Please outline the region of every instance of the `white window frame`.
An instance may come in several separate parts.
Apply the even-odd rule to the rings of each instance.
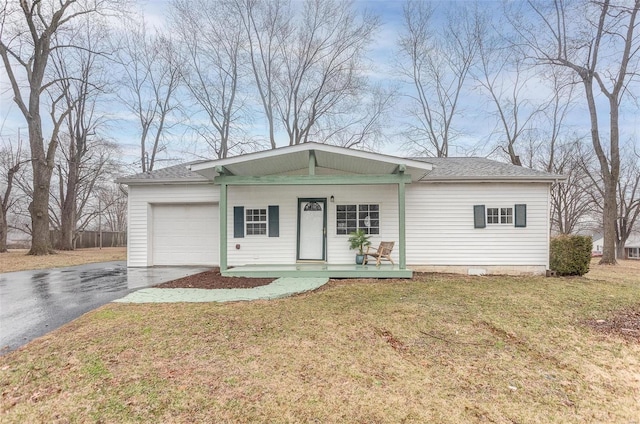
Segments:
[[[253,237],[268,237],[268,208],[245,208],[245,235]],[[258,233],[255,232],[256,228],[262,228],[262,225],[264,225],[264,232],[261,231]]]

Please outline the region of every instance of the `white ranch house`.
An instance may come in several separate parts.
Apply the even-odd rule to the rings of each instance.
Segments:
[[[128,267],[192,265],[219,266],[224,275],[325,275],[333,277],[375,276],[384,277],[409,277],[413,271],[439,271],[477,274],[508,273],[544,274],[549,267],[549,201],[551,184],[563,177],[481,158],[431,158],[409,159],[313,143],[307,143],[224,159],[194,162],[119,179],[129,186],[128,221]],[[394,241],[393,264],[356,266],[347,241],[350,232],[360,227],[371,235],[372,247],[383,241]]]

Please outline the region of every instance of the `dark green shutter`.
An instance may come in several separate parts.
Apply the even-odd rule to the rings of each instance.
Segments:
[[[514,221],[515,223],[515,227],[526,227],[526,204],[516,204],[515,207],[515,217]]]
[[[240,206],[234,206],[234,238],[244,238],[244,207]]]
[[[268,237],[279,237],[279,206],[275,205],[276,206],[268,206]]]
[[[485,228],[486,226],[485,209],[485,205],[474,205],[474,228]]]

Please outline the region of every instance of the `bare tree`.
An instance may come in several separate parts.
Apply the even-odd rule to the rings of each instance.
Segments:
[[[307,0],[304,5],[300,24],[297,28],[290,43],[284,44],[284,71],[280,77],[281,89],[277,105],[278,113],[289,138],[289,145],[298,144],[309,141],[310,132],[325,119],[343,113],[349,113],[349,101],[365,89],[364,78],[358,70],[362,63],[364,51],[370,42],[373,33],[379,26],[379,18],[365,12],[361,17],[356,13],[352,2],[329,0]]]
[[[271,148],[276,149],[275,133],[276,129],[276,106],[278,99],[278,80],[284,67],[284,58],[282,54],[285,50],[286,44],[292,35],[293,27],[292,21],[293,12],[288,0],[261,1],[257,0],[235,0],[235,6],[247,35],[250,62],[256,88],[259,95],[267,123]]]
[[[329,143],[343,147],[374,150],[384,143],[385,135],[390,128],[385,126],[390,110],[393,106],[397,97],[397,90],[376,84],[370,88],[368,93],[353,100],[352,110],[354,114],[331,116],[326,120],[326,124],[311,134],[314,140],[325,140]]]
[[[104,185],[98,193],[102,207],[103,216],[105,220],[104,223],[107,229],[114,232],[123,232],[127,230],[127,194],[126,186],[117,184]]]
[[[240,10],[249,39],[249,51],[254,78],[269,127],[271,146],[275,147],[275,129],[277,125],[286,131],[291,146],[311,140],[313,135],[320,135],[329,128],[330,123],[338,123],[337,116],[353,114],[353,103],[367,88],[362,70],[364,66],[364,52],[371,40],[373,33],[379,26],[379,19],[371,14],[356,12],[352,1],[320,0],[305,0],[299,13],[292,9],[287,1],[276,2],[271,5],[257,1],[239,0],[235,3]],[[314,140],[323,142],[329,140]]]
[[[51,133],[46,142],[43,130],[42,103],[41,98],[54,83],[45,76],[52,51],[59,49],[72,49],[72,45],[57,45],[54,35],[68,30],[82,17],[111,10],[123,9],[122,2],[107,0],[82,1],[78,0],[36,0],[32,1],[22,0],[18,4],[5,2],[0,24],[0,56],[11,85],[15,102],[27,122],[33,172],[33,195],[29,208],[32,224],[32,245],[29,254],[42,255],[49,253],[49,190],[58,142],[58,133],[65,117],[61,114],[53,120]],[[55,96],[50,105],[53,110],[61,99]]]
[[[544,76],[546,80],[551,80],[552,92],[551,100],[542,111],[543,117],[542,126],[547,130],[544,138],[546,142],[547,152],[545,161],[543,163],[543,169],[550,173],[561,173],[555,165],[557,152],[565,156],[567,152],[567,143],[561,144],[561,138],[565,132],[566,122],[569,114],[573,108],[575,95],[574,92],[575,85],[568,81],[561,69],[550,67],[549,74]],[[578,147],[582,148],[582,143],[577,141]],[[565,162],[562,158],[561,162]],[[579,151],[584,154],[582,150]]]
[[[535,121],[554,100],[534,100],[531,94],[538,94],[533,87],[544,87],[536,74],[524,62],[524,57],[509,45],[504,35],[500,34],[495,27],[486,26],[479,38],[478,65],[473,71],[474,78],[482,92],[488,97],[496,118],[496,126],[492,135],[498,134],[499,139],[497,148],[507,156],[512,164],[522,166],[520,155],[525,146],[519,146],[527,137],[529,132],[533,131],[537,126]],[[560,96],[554,95],[555,105],[561,107]],[[557,118],[559,110],[555,109],[552,114],[553,119]],[[557,124],[552,127],[557,129]],[[554,78],[554,84],[558,81]]]
[[[621,163],[620,178],[618,184],[618,209],[616,225],[616,246],[618,258],[624,258],[624,248],[628,240],[635,228],[640,216],[640,153],[636,150],[624,156]]]
[[[409,123],[409,129],[406,133],[408,140],[407,147],[419,155],[427,154],[439,157],[448,157],[450,143],[455,139],[457,134],[452,122],[460,113],[460,100],[470,70],[475,58],[479,44],[478,33],[482,24],[479,13],[457,5],[448,9],[445,26],[441,29],[436,27],[435,11],[431,3],[415,0],[408,0],[404,7],[404,30],[399,42],[399,48],[406,62],[401,64],[400,71],[412,84],[414,93],[408,97],[412,100],[409,113],[415,121]]]
[[[589,2],[556,0],[552,2],[540,2],[528,0],[525,15],[512,14],[511,19],[523,42],[519,44],[526,47],[526,53],[539,64],[552,65],[564,68],[571,72],[584,89],[585,100],[588,107],[591,127],[591,139],[598,161],[604,189],[603,196],[603,219],[604,241],[602,263],[616,264],[615,258],[617,194],[620,172],[620,139],[619,118],[621,104],[630,91],[629,85],[638,69],[638,39],[636,18],[640,9],[640,0],[617,2],[606,0]],[[603,135],[598,116],[604,107],[595,100],[600,95],[606,99],[609,117],[608,137]]]
[[[100,99],[104,97],[107,84],[107,76],[101,58],[106,45],[105,40],[107,28],[95,20],[87,21],[67,36],[74,39],[82,48],[63,53],[58,49],[52,56],[52,68],[55,75],[55,84],[63,100],[59,104],[60,112],[66,116],[60,135],[61,150],[63,162],[58,161],[57,170],[58,188],[53,191],[54,197],[59,204],[59,215],[54,215],[60,235],[56,249],[73,250],[78,220],[78,213],[82,211],[83,198],[79,198],[80,187],[85,170],[86,157],[92,154],[92,149],[101,139],[94,139],[99,128],[105,124],[104,115],[95,110]]]
[[[120,151],[116,144],[102,139],[87,140],[86,150],[91,154],[78,156],[73,143],[65,143],[61,145],[61,153],[64,158],[58,165],[53,180],[58,182],[58,190],[52,190],[51,220],[55,228],[59,230],[61,237],[69,237],[70,247],[66,246],[67,240],[59,240],[59,244],[67,250],[72,250],[79,231],[83,231],[107,205],[97,201],[105,187],[112,186],[115,175],[120,166],[117,161]],[[70,212],[65,206],[69,198],[68,185],[72,173],[76,174],[76,178],[72,205],[74,209]],[[64,228],[71,215],[74,220],[70,224],[69,234],[65,233]],[[79,162],[75,164],[74,154]]]
[[[218,158],[226,158],[229,154],[244,138],[239,134],[244,127],[243,122],[247,120],[247,116],[244,112],[244,102],[239,91],[243,85],[241,81],[246,70],[243,66],[242,55],[247,36],[240,18],[234,9],[235,5],[231,0],[220,1],[215,3],[205,0],[176,0],[173,4],[173,18],[185,55],[184,83],[198,106],[206,115],[208,119],[203,125],[195,125],[199,133],[207,142]]]
[[[7,252],[7,239],[9,227],[8,222],[9,211],[13,208],[18,199],[13,190],[15,181],[23,165],[29,161],[24,158],[22,150],[21,140],[18,141],[15,147],[10,141],[0,147],[0,242],[0,253]]]
[[[131,20],[120,36],[116,61],[120,64],[123,76],[119,82],[121,87],[118,96],[129,111],[133,113],[139,123],[140,139],[140,159],[142,172],[149,172],[153,170],[159,152],[163,151],[166,147],[164,138],[175,122],[171,120],[180,107],[177,95],[181,77],[181,60],[170,37],[148,29],[144,21]]]
[[[620,258],[624,257],[624,247],[628,239],[634,231],[640,217],[640,155],[635,145],[631,143],[621,145],[621,151],[620,176],[617,188],[617,204],[615,230],[616,240],[616,256]],[[590,159],[586,156],[581,165],[590,181],[588,193],[597,212],[599,216],[603,216],[604,204],[603,200],[606,188],[603,179],[598,170],[597,158]],[[602,222],[601,220],[597,229],[602,230]]]
[[[553,173],[566,176],[566,180],[560,183],[556,183],[552,186],[551,197],[551,219],[552,231],[561,234],[573,234],[584,225],[587,218],[594,210],[596,203],[591,195],[592,183],[585,166],[590,160],[590,156],[583,146],[582,140],[578,139],[572,142],[561,144],[556,140],[552,158],[549,159],[547,171]]]

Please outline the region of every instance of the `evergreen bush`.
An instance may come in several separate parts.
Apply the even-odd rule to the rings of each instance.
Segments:
[[[582,276],[588,272],[591,259],[592,243],[592,236],[564,235],[551,238],[550,255],[550,269],[560,275],[575,275]]]

